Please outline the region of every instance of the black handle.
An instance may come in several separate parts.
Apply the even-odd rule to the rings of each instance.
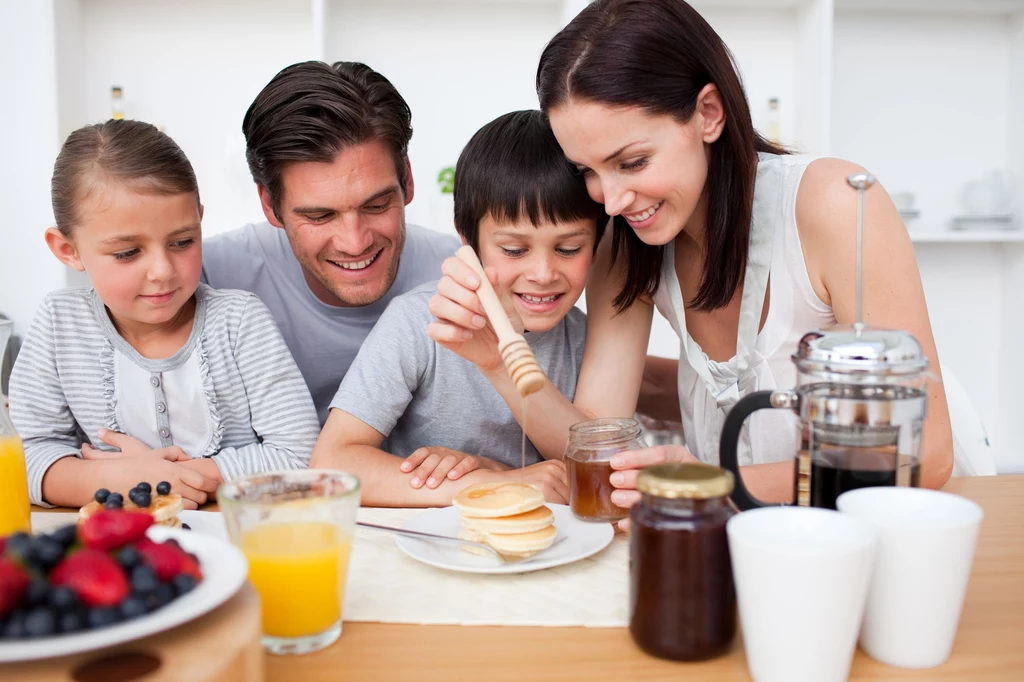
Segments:
[[[744,486],[739,468],[737,449],[743,423],[753,413],[762,409],[770,409],[774,407],[771,400],[774,392],[769,390],[753,392],[739,400],[732,408],[726,417],[720,441],[719,466],[725,469],[731,471],[735,479],[735,485],[731,498],[736,506],[742,511],[770,505],[752,496]]]

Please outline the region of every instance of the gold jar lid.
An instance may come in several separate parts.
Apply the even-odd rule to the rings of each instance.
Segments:
[[[699,499],[708,499],[726,496],[732,492],[734,485],[733,475],[728,471],[715,466],[693,462],[656,465],[644,468],[638,476],[637,487],[639,491],[653,496],[672,499],[680,498]]]

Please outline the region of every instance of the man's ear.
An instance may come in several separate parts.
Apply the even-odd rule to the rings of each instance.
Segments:
[[[405,199],[405,205],[409,205],[412,201],[414,197],[414,182],[411,167],[411,163],[406,156],[405,162],[406,184],[404,201]]]
[[[261,185],[257,185],[261,206],[265,216],[270,224],[278,228],[284,228],[283,222],[276,216],[271,195],[265,186]]]
[[[80,272],[85,272],[85,267],[80,258],[77,249],[72,240],[65,236],[55,227],[51,227],[46,230],[45,235],[45,240],[48,247],[56,258],[69,267]]]

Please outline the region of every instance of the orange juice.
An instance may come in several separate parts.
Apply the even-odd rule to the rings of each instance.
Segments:
[[[0,435],[0,537],[19,531],[30,532],[30,509],[25,460],[22,444],[18,437]],[[0,410],[4,409],[0,403]]]
[[[244,534],[241,548],[249,560],[249,577],[261,597],[263,616],[263,633],[271,637],[290,638],[310,636],[324,631],[340,620],[352,539],[345,536],[336,525],[320,522],[271,523],[255,527]]]

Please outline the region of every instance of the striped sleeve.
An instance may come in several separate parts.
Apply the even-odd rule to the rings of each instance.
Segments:
[[[234,357],[249,404],[252,426],[260,441],[238,447],[226,447],[213,456],[225,482],[246,474],[278,470],[306,468],[319,432],[319,422],[308,388],[268,309],[256,296],[250,294],[240,320],[234,350]]]
[[[51,506],[42,499],[42,478],[51,465],[63,457],[79,455],[81,445],[77,437],[78,425],[68,404],[57,370],[53,312],[48,298],[38,309],[11,374],[9,391],[10,415],[24,445],[31,503],[43,506]]]

